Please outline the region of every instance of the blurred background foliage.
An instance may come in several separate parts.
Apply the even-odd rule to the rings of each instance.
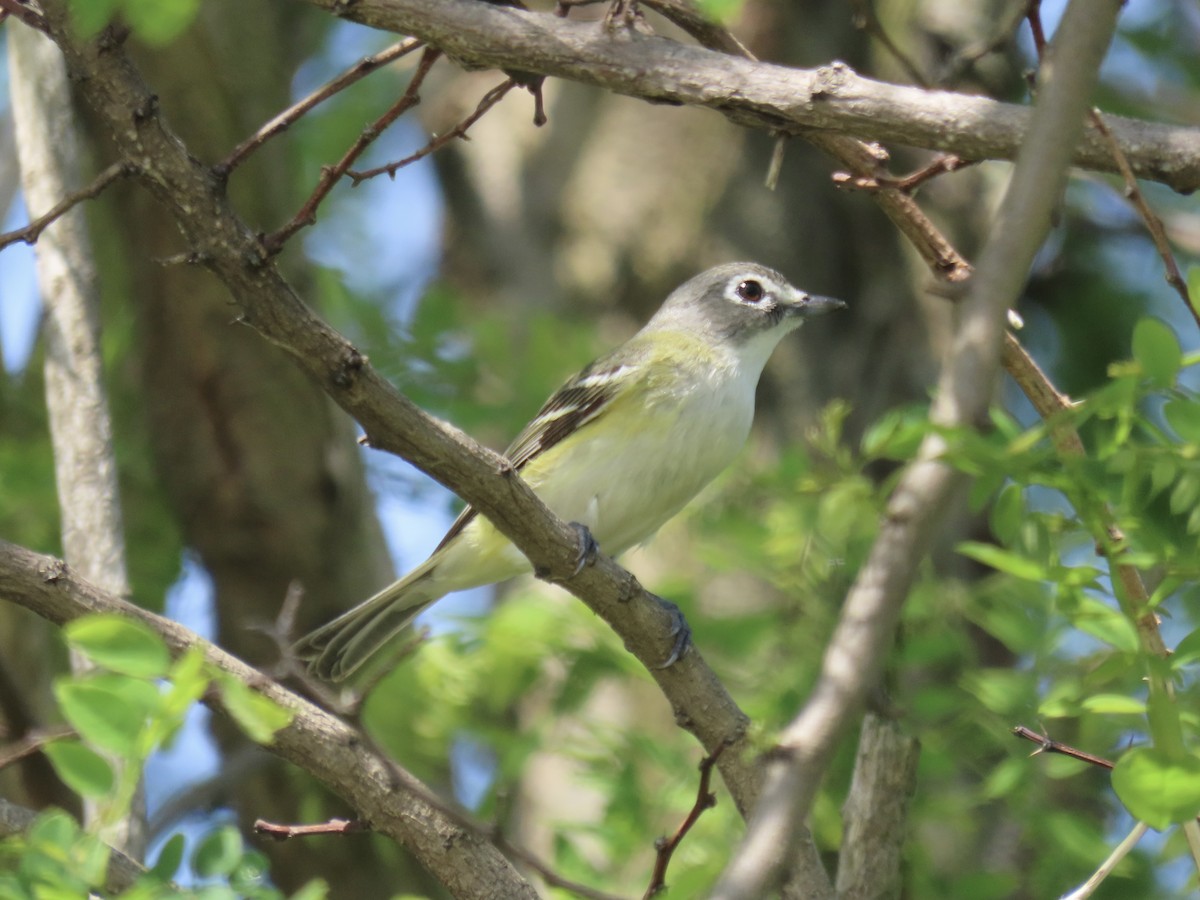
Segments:
[[[867,196],[834,189],[828,159],[792,140],[774,193],[762,187],[774,141],[702,110],[662,107],[550,80],[544,87],[549,124],[535,129],[529,95],[514,92],[458,142],[395,179],[336,189],[314,226],[280,258],[299,290],[412,399],[494,447],[504,447],[562,378],[633,332],[677,282],[720,260],[754,258],[851,307],[786,341],[763,378],[756,431],[740,465],[626,563],[648,587],[682,605],[701,651],[751,717],[764,749],[807,696],[843,596],[871,545],[894,473],[915,449],[952,310],[931,276]],[[1063,391],[1086,401],[1075,413],[1090,455],[1066,463],[1012,383],[1002,386],[988,435],[953,435],[955,460],[977,480],[955,508],[910,597],[882,701],[923,745],[904,873],[906,897],[1043,897],[1061,894],[1093,870],[1132,823],[1102,772],[1060,757],[1034,757],[1009,732],[1022,723],[1101,756],[1147,742],[1143,661],[1095,546],[1098,508],[1107,502],[1153,587],[1169,646],[1196,647],[1200,476],[1195,323],[1166,284],[1151,242],[1113,177],[1078,173],[1021,302],[1022,340]],[[407,468],[356,449],[352,425],[249,330],[236,328],[225,294],[205,273],[157,262],[183,250],[172,222],[138,190],[124,185],[92,204],[131,574],[137,602],[159,610],[168,594],[210,597],[221,645],[265,668],[278,654],[254,627],[273,619],[293,578],[305,585],[302,629],[359,600],[432,548],[457,504]],[[700,751],[617,640],[576,600],[542,585],[515,583],[480,617],[449,605],[433,637],[377,684],[364,710],[365,725],[403,763],[575,879],[633,896],[646,885],[656,836],[672,831],[694,802]],[[139,29],[138,61],[170,121],[200,157],[215,162],[287,103],[391,39],[287,3],[214,0],[191,9],[182,33],[170,21]],[[869,8],[906,63],[866,28],[868,3],[704,2],[759,58],[800,67],[844,59],[860,72],[1026,102],[1033,59],[1021,0],[879,0]],[[253,227],[269,232],[290,218],[326,166],[405,88],[412,56],[322,105],[233,174],[229,190]],[[1192,3],[1131,0],[1102,74],[1101,109],[1155,121],[1195,123],[1200,102],[1200,15]],[[6,312],[0,402],[0,536],[57,553],[57,520],[37,345],[25,356]],[[320,876],[337,896],[440,895],[384,840],[328,838],[263,846],[273,881],[288,892]],[[348,810],[301,774],[261,759],[250,766],[215,768],[196,801],[200,810],[232,807],[239,819],[316,820]],[[0,710],[8,735],[57,717],[47,688],[59,639],[28,616],[0,606]],[[985,239],[1009,164],[987,162],[924,185],[919,202],[969,258]],[[501,74],[462,71],[443,60],[425,85],[422,105],[372,150],[363,167],[401,157],[462,118]],[[668,878],[674,897],[700,896],[725,863],[741,824],[718,783],[718,800],[677,852]],[[1194,884],[1177,833],[1144,841],[1096,896],[1173,897]],[[810,823],[832,870],[855,747],[846,741]],[[1144,184],[1186,270],[1200,253],[1200,220],[1193,200]],[[43,771],[0,772],[6,797],[74,803]],[[1175,655],[1180,714],[1193,741],[1196,650]],[[16,274],[3,276],[3,306],[25,304]],[[226,760],[246,744],[240,732],[217,727]],[[892,146],[897,173],[929,156]],[[108,162],[104,135],[93,129],[95,166]],[[1062,4],[1044,4],[1049,27]],[[150,8],[125,0],[127,16]],[[5,227],[24,221],[15,204]]]

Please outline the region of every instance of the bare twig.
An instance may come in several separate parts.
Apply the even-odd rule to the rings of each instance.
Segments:
[[[479,102],[475,110],[447,132],[433,138],[421,149],[407,157],[380,167],[359,172],[351,170],[346,173],[355,186],[366,180],[382,175],[393,177],[398,170],[432,153],[456,139],[467,139],[466,131],[502,99],[518,83],[512,77],[488,91]]]
[[[323,167],[320,178],[310,197],[292,219],[279,230],[261,238],[261,245],[267,253],[272,255],[280,251],[283,244],[303,228],[313,224],[316,220],[316,211],[340,178],[346,173],[357,158],[392,124],[404,113],[420,102],[419,90],[434,63],[441,57],[441,51],[433,48],[426,48],[405,92],[398,101],[360,134],[358,138],[335,165]]]
[[[727,745],[721,745],[712,754],[703,758],[699,764],[700,775],[696,799],[691,809],[674,834],[669,838],[659,838],[655,843],[657,855],[650,882],[643,896],[643,900],[648,900],[666,889],[666,872],[674,852],[705,811],[716,805],[716,795],[710,791],[710,787],[713,768],[721,754],[725,750]]]
[[[876,14],[870,0],[852,0],[854,11],[852,19],[854,26],[879,42],[893,57],[914,83],[923,88],[931,87],[930,82],[911,59],[891,38],[883,27]]]
[[[33,245],[45,229],[79,203],[97,197],[112,183],[135,173],[134,167],[127,162],[119,162],[111,165],[101,172],[89,185],[65,196],[48,211],[21,228],[0,234],[0,250],[19,241]]]
[[[0,748],[0,771],[40,751],[48,744],[56,740],[76,736],[77,732],[73,728],[62,727],[62,728],[38,730],[29,732],[23,737],[6,746]]]
[[[272,823],[260,818],[253,823],[255,833],[266,835],[277,841],[285,841],[293,838],[319,835],[367,833],[372,829],[360,820],[335,818],[323,823],[308,825],[289,825]]]
[[[296,121],[316,106],[380,68],[404,56],[423,45],[416,38],[408,38],[384,50],[361,59],[352,66],[273,118],[235,148],[214,170],[219,177],[227,177],[229,173],[270,139],[289,128]]]
[[[1006,10],[993,20],[994,30],[990,37],[963,47],[942,66],[934,82],[940,86],[952,88],[971,66],[989,54],[996,52],[1012,42],[1017,31],[1024,20],[1028,0],[1010,0]]]
[[[1098,109],[1093,108],[1090,112],[1090,120],[1108,144],[1125,184],[1124,194],[1141,216],[1164,265],[1165,279],[1180,296],[1186,309],[1200,328],[1200,311],[1193,302],[1186,282],[1175,259],[1162,221],[1149,205],[1138,185],[1136,177],[1124,152],[1108,127]]]
[[[1045,33],[1040,15],[1041,0],[1029,0],[1025,15],[1030,25],[1035,51],[1040,62],[1044,57],[1047,43]]]
[[[966,160],[951,154],[938,157],[927,165],[905,176],[870,175],[866,176],[856,176],[846,172],[837,172],[831,177],[837,186],[872,192],[887,188],[911,195],[920,186],[936,177],[976,164],[975,160]]]
[[[1038,747],[1033,754],[1048,753],[1064,755],[1088,764],[1109,770],[1114,769],[1114,763],[1104,758],[1090,754],[1071,746],[1055,740],[1023,725],[1018,725],[1011,730],[1015,737],[1036,743]]]

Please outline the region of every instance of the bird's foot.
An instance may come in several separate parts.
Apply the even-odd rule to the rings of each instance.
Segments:
[[[569,526],[576,531],[578,542],[578,552],[575,563],[575,567],[572,573],[572,577],[577,576],[585,567],[594,563],[600,551],[599,545],[590,531],[586,526],[578,522],[571,522]]]
[[[554,577],[550,569],[541,567],[535,569],[534,573],[536,578],[553,583],[561,583],[578,575],[585,567],[594,563],[600,551],[598,543],[585,525],[577,522],[570,522],[570,526],[577,534],[577,553],[573,570],[570,575],[565,578]]]
[[[646,592],[647,596],[657,602],[671,617],[672,622],[669,634],[674,639],[671,651],[666,660],[655,668],[666,669],[676,663],[687,651],[692,644],[691,629],[679,607],[672,602],[666,600],[653,593]]]

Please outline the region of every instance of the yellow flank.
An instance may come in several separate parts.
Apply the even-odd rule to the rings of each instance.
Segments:
[[[587,525],[603,551],[613,556],[647,540],[732,461],[743,446],[751,424],[757,368],[740,366],[738,357],[688,334],[655,334],[657,364],[649,377],[616,384],[616,393],[595,418],[529,462],[520,473],[548,507],[564,520]],[[529,571],[528,561],[484,517],[478,517],[439,554],[431,575],[439,590],[454,591],[498,581]],[[637,354],[639,336],[624,348]]]

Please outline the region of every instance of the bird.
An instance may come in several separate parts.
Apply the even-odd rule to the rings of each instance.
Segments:
[[[551,510],[580,530],[583,548],[600,548],[614,557],[648,540],[738,456],[748,436],[754,415],[756,387],[766,362],[782,338],[810,318],[847,306],[841,300],[807,293],[791,285],[781,273],[757,263],[734,262],[708,269],[675,289],[640,331],[620,346],[583,368],[552,395],[504,454],[513,467]],[[292,649],[314,675],[335,683],[349,678],[421,612],[447,594],[503,581],[532,570],[526,557],[470,505],[463,510],[432,554],[413,570],[368,599],[302,638]],[[667,666],[686,648],[677,643]],[[685,645],[688,633],[679,615]]]

